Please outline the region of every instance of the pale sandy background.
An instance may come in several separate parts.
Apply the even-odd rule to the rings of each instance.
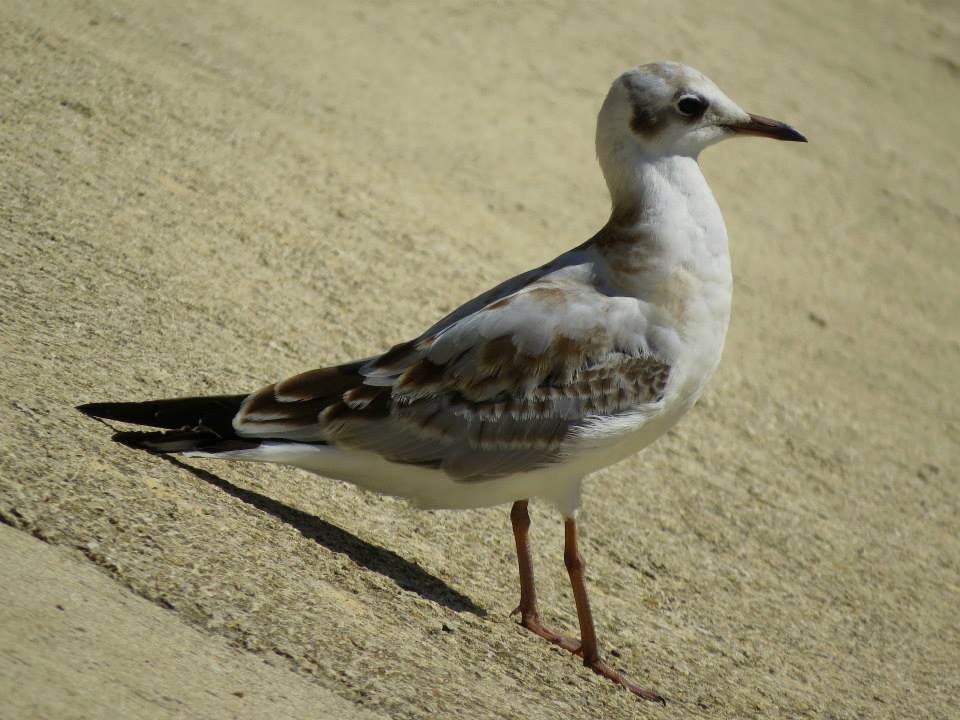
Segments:
[[[958,238],[960,234],[960,11],[956,2],[622,2],[610,3],[56,2],[5,0],[0,15],[0,384],[0,554],[0,716],[7,718],[329,717],[592,718],[956,718],[960,699],[960,571]],[[723,365],[702,403],[678,429],[646,452],[594,477],[585,494],[584,547],[601,636],[618,664],[671,699],[666,709],[638,702],[522,630],[507,616],[518,598],[506,510],[427,513],[293,470],[205,463],[182,467],[110,444],[109,429],[71,410],[77,402],[248,390],[293,372],[376,352],[412,335],[471,294],[581,242],[604,221],[608,203],[591,144],[595,114],[612,77],[630,65],[668,57],[704,70],[745,108],[790,122],[810,136],[809,146],[749,139],[709,149],[702,162],[728,220],[736,275],[735,313]],[[552,623],[570,629],[575,619],[561,559],[559,518],[538,505],[534,532],[545,610]]]

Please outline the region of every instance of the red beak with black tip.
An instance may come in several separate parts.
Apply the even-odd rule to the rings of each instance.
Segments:
[[[785,123],[751,113],[747,122],[728,125],[729,129],[738,134],[762,136],[785,141],[808,142],[804,135]]]

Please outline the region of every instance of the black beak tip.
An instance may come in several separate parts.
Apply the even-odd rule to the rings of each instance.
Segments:
[[[748,121],[728,126],[735,133],[765,137],[783,141],[802,142],[807,142],[807,138],[788,124],[759,115],[749,114]]]
[[[781,139],[788,141],[808,143],[808,140],[804,135],[790,126],[785,126],[783,135]]]

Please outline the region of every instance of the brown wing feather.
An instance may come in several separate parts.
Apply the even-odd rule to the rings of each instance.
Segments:
[[[382,393],[389,396],[389,388],[364,388],[364,376],[359,371],[365,360],[344,365],[311,370],[262,388],[248,397],[241,407],[233,422],[238,433],[247,437],[276,438],[303,441],[325,441],[323,429],[318,426],[320,416],[327,408],[344,402],[344,397],[351,392],[366,390],[373,394]]]
[[[597,296],[579,297],[576,292],[547,283],[531,285],[518,295],[499,299],[445,328],[403,344],[374,359],[307,372],[258,391],[245,402],[234,423],[239,435],[317,442],[377,453],[392,461],[443,468],[450,475],[465,479],[484,479],[534,469],[560,460],[571,432],[592,417],[629,412],[662,399],[670,369],[638,335],[643,327],[612,335],[608,315],[623,310],[616,300]]]

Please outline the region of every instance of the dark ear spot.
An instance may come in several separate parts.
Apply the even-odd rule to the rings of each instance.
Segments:
[[[630,75],[625,75],[622,81],[627,90],[632,108],[632,114],[630,122],[631,129],[636,133],[644,137],[650,137],[655,135],[666,126],[669,120],[669,113],[662,111],[658,112],[650,109],[649,103],[645,103],[640,91],[634,84]]]
[[[668,122],[666,113],[662,113],[653,112],[634,103],[630,125],[631,129],[636,133],[646,137],[650,137],[656,135]]]

